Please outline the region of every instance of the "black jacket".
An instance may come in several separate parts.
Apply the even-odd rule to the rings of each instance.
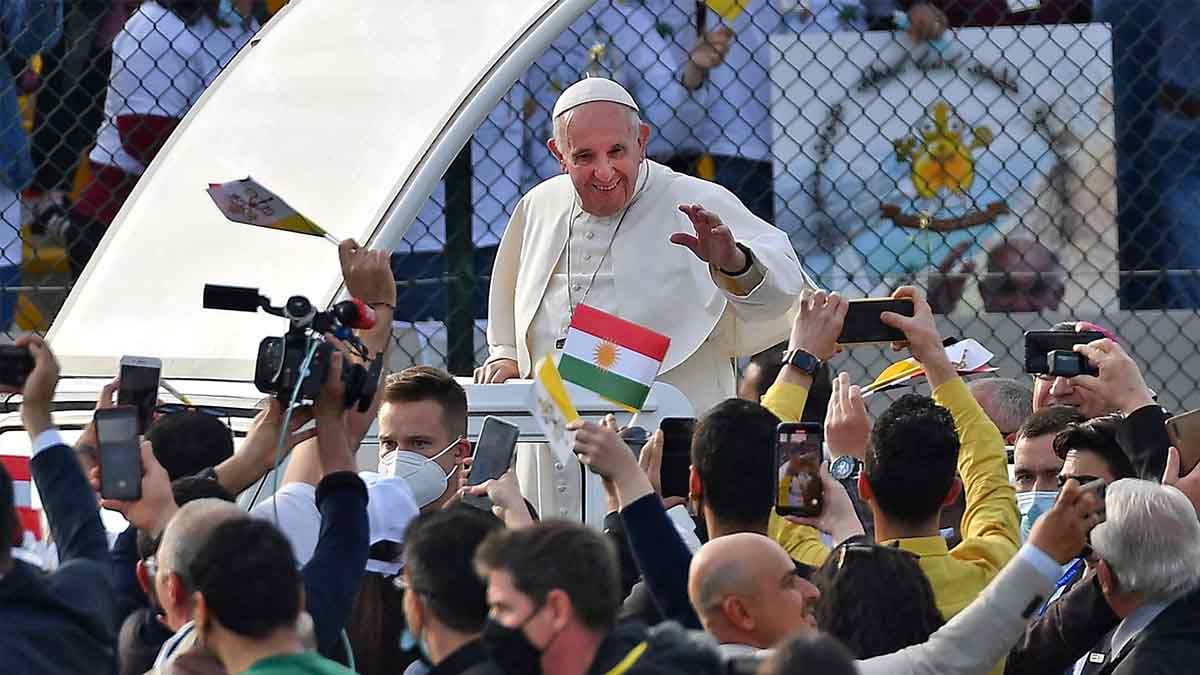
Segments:
[[[50,574],[16,560],[11,571],[0,579],[0,670],[13,674],[110,674],[116,671],[116,631],[113,622],[114,595],[109,574],[109,552],[95,497],[72,450],[64,444],[45,449],[31,460],[30,467],[58,549],[60,567]]]
[[[628,658],[632,659],[634,650],[645,641],[646,647],[627,668],[621,671],[621,675],[718,675],[722,673],[720,656],[710,643],[699,641],[691,634],[676,623],[667,622],[650,629],[639,623],[618,624],[604,639],[588,672],[589,675],[607,675]]]
[[[476,640],[461,647],[436,666],[429,670],[428,675],[505,675],[502,671],[489,659],[480,642]]]
[[[1097,671],[1099,675],[1140,675],[1196,672],[1200,665],[1200,589],[1175,601],[1129,642],[1119,654],[1109,656],[1106,663]]]
[[[1109,607],[1095,579],[1077,583],[1048,607],[1044,615],[1031,624],[1024,637],[1012,650],[1006,662],[1005,675],[1034,675],[1063,672],[1094,647],[1106,645],[1105,637],[1118,625],[1119,619]],[[1158,405],[1147,405],[1135,411],[1124,419],[1118,430],[1118,443],[1127,456],[1138,478],[1159,482],[1165,467],[1170,440],[1164,424],[1168,414]],[[1107,649],[1095,653],[1104,655]]]

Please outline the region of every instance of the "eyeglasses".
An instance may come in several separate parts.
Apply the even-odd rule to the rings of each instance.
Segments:
[[[1030,296],[1036,296],[1045,294],[1049,292],[1057,292],[1064,282],[1061,274],[1055,273],[990,272],[983,275],[979,282],[981,291],[993,295],[1010,294],[1021,292]],[[1019,284],[1017,280],[1025,282]]]

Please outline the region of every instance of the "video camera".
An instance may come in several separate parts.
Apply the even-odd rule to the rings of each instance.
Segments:
[[[345,408],[357,405],[358,412],[367,412],[377,390],[383,363],[378,356],[372,360],[365,345],[353,335],[353,329],[370,329],[374,324],[374,311],[359,300],[353,299],[336,303],[328,312],[317,311],[309,300],[302,296],[291,296],[282,307],[272,306],[268,298],[259,294],[258,289],[210,284],[205,284],[203,306],[208,309],[250,312],[262,311],[290,320],[290,327],[282,337],[266,337],[260,343],[256,361],[254,383],[258,391],[271,395],[287,405],[294,396],[297,401],[315,401],[327,379],[333,346],[322,339],[328,334],[346,342],[354,353],[369,363],[369,367],[346,360],[343,365],[341,378],[345,386]],[[307,376],[302,376],[301,367],[314,342],[317,346],[309,365]]]

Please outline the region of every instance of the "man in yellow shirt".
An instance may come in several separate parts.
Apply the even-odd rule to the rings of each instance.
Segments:
[[[896,545],[920,556],[919,564],[931,582],[939,609],[948,620],[969,604],[1015,554],[1019,544],[1019,520],[1014,491],[1008,481],[1003,438],[969,392],[945,353],[930,307],[919,290],[907,287],[898,290],[895,297],[911,297],[916,314],[911,318],[885,313],[883,321],[905,332],[913,356],[922,363],[933,390],[933,399],[906,395],[877,420],[871,438],[860,438],[863,450],[872,441],[858,486],[861,495],[873,511],[877,542]],[[771,536],[788,543],[794,557],[813,564],[823,562],[825,550],[813,530],[806,528],[791,530],[773,526]],[[965,488],[966,508],[962,523],[963,542],[951,550],[938,532],[940,512]],[[797,402],[793,392],[772,389],[763,404],[786,421]],[[778,404],[780,398],[787,398],[785,407]]]

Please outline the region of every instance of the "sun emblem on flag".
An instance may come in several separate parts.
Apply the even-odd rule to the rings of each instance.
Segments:
[[[619,347],[615,344],[608,341],[603,341],[594,349],[593,360],[596,366],[604,370],[609,370],[616,364],[619,359],[620,354]]]

